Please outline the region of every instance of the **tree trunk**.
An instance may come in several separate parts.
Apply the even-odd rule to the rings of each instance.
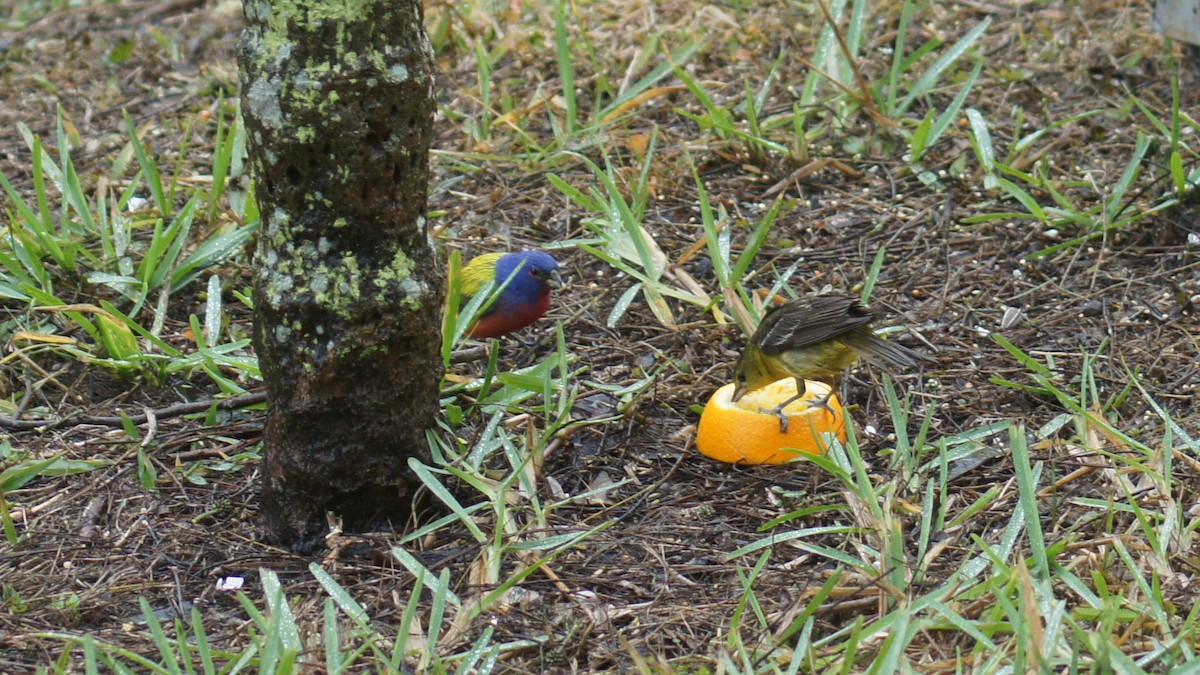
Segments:
[[[336,513],[350,531],[403,523],[412,510],[416,481],[407,466],[408,457],[428,457],[424,434],[437,412],[440,375],[439,332],[444,276],[426,232],[425,216],[433,101],[432,57],[418,0],[244,0],[247,26],[239,46],[243,110],[262,223],[255,259],[255,344],[270,401],[265,436],[261,511],[266,540],[303,552],[311,551],[326,531],[326,512]]]

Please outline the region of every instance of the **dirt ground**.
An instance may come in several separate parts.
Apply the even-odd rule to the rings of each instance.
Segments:
[[[734,218],[756,224],[773,198],[767,190],[781,181],[788,201],[755,266],[763,276],[748,285],[770,287],[774,271],[802,262],[792,284],[798,292],[857,288],[880,246],[889,251],[872,298],[886,325],[905,324],[912,330],[894,337],[936,359],[919,371],[893,374],[898,388],[913,399],[910,434],[932,413],[931,439],[1010,419],[1037,429],[1065,411],[1053,398],[1001,382],[1029,383],[1028,370],[992,338],[993,333],[1056,366],[1058,386],[1077,393],[1085,355],[1095,354],[1095,386],[1105,400],[1125,390],[1130,375],[1194,437],[1200,429],[1196,408],[1200,286],[1197,205],[1185,204],[1056,255],[1028,261],[1026,255],[1081,234],[1015,218],[965,225],[964,218],[1015,209],[979,189],[976,175],[944,175],[939,187],[918,181],[895,146],[867,143],[860,154],[828,148],[850,167],[786,181],[796,167],[776,161],[754,166],[735,144],[696,143],[704,134],[672,108],[698,109],[685,92],[649,104],[627,127],[612,130],[611,149],[657,125],[663,143],[646,220],[666,254],[711,290],[717,286],[705,254],[683,255],[703,238],[696,193],[681,147],[689,145],[711,198]],[[770,468],[725,466],[701,458],[691,442],[698,404],[729,379],[743,337],[695,309],[678,308],[682,326],[666,329],[638,302],[614,328],[605,319],[630,282],[583,250],[557,250],[568,285],[552,309],[589,380],[628,385],[665,362],[655,384],[621,423],[590,427],[554,451],[543,471],[571,495],[610,480],[632,479],[601,503],[574,503],[551,512],[553,529],[611,524],[550,565],[557,580],[534,574],[523,585],[535,598],[489,619],[500,638],[551,634],[544,647],[504,656],[511,672],[622,671],[631,668],[631,648],[684,670],[700,667],[721,643],[744,588],[726,554],[763,537],[759,526],[784,512],[836,499],[838,486],[808,463]],[[119,426],[89,425],[12,432],[8,442],[39,454],[114,460],[106,469],[36,481],[12,496],[28,539],[15,548],[0,542],[5,607],[0,608],[0,672],[28,672],[58,658],[64,644],[41,633],[68,628],[154,655],[137,618],[144,597],[166,618],[199,609],[212,642],[230,650],[245,642],[245,612],[231,595],[214,589],[220,577],[244,576],[250,597],[261,597],[258,569],[277,571],[300,616],[319,616],[322,599],[305,560],[257,541],[257,463],[216,464],[251,448],[261,437],[260,412],[228,412],[215,427],[176,417],[158,423],[152,453],[170,482],[149,493],[138,484],[132,443]],[[188,123],[202,124],[219,91],[236,92],[235,44],[242,17],[236,1],[169,0],[55,10],[23,29],[1,33],[0,167],[19,189],[31,189],[30,160],[17,123],[50,140],[60,105],[81,141],[74,157],[86,183],[95,181],[125,143],[121,111],[158,129],[146,139],[167,163],[175,159]],[[980,47],[990,62],[977,106],[994,118],[1019,103],[1032,127],[1098,108],[1121,108],[1126,89],[1169,110],[1171,86],[1145,7],[1111,3],[1041,3],[1034,7],[945,2],[948,40],[991,13],[998,19]],[[467,253],[541,245],[583,235],[580,210],[521,160],[484,162],[463,172],[460,153],[515,151],[510,139],[482,149],[452,120],[478,113],[474,56],[452,50],[441,55],[441,105],[457,114],[439,114],[431,209],[444,244]],[[1134,113],[1093,115],[1056,128],[1046,139],[1068,195],[1097,202],[1124,168],[1135,133]],[[350,538],[322,563],[382,625],[397,622],[412,579],[387,553],[400,535],[380,533]],[[92,370],[50,361],[59,386],[41,390],[37,404],[54,415],[134,413],[179,402],[184,381],[158,389],[130,388]],[[705,80],[728,83],[731,97],[771,66],[746,57],[795,47],[787,16],[777,23],[758,17],[755,31],[725,33],[728,48],[706,50],[691,64]],[[754,587],[772,625],[786,625],[831,571],[825,560],[781,545]],[[848,400],[876,478],[888,472],[892,423],[877,371],[867,368],[848,378]],[[510,96],[530,101],[534,84],[555,78],[553,54],[524,53],[498,63],[492,77]],[[1098,475],[1073,481],[1045,505],[1055,537],[1089,531],[1071,505],[1077,497],[1107,498],[1112,486]],[[449,528],[427,544],[422,561],[464,583],[475,545]],[[1012,478],[1012,467],[999,452],[955,476],[951,488],[964,504]],[[1129,435],[1160,438],[1162,423],[1135,389],[1109,415]],[[529,365],[552,347],[551,321],[505,341],[503,364]],[[876,610],[878,597],[865,594],[832,604],[818,616],[827,631]],[[1054,60],[1010,63],[1028,53],[1019,36],[1062,24]],[[991,539],[1010,513],[995,507],[946,537]],[[947,171],[971,147],[961,135],[936,147],[928,168]],[[617,402],[607,394],[588,391],[573,414],[579,419],[610,414]],[[1034,452],[1057,476],[1070,473],[1081,460],[1044,445]],[[204,485],[180,479],[172,466],[208,461]],[[1184,499],[1196,500],[1200,479],[1194,466],[1178,468]],[[581,167],[565,163],[552,169],[571,184],[588,185],[594,179]],[[0,373],[5,397],[22,389],[23,371],[10,363]],[[658,22],[685,27],[689,10],[683,5],[659,7]],[[1200,588],[1193,581],[1167,590],[1184,607],[1191,607]],[[801,526],[843,523],[843,514],[814,509]],[[199,300],[171,311],[179,335]],[[1167,187],[1142,181],[1128,208]],[[802,79],[803,64],[785,58],[781,81]],[[203,149],[191,148],[187,159],[203,174]],[[129,40],[136,47],[119,63],[110,56]],[[842,549],[845,537],[832,535],[813,542]],[[866,67],[877,76],[888,64],[881,56]],[[529,122],[529,132],[548,135],[546,122]],[[248,285],[247,271],[231,267],[227,274]],[[862,137],[888,136],[863,122]],[[568,599],[556,582],[587,594]],[[1185,90],[1185,108],[1198,102],[1193,88]],[[998,144],[1014,130],[997,123]],[[770,104],[792,105],[782,90]],[[935,560],[928,578],[946,573]]]

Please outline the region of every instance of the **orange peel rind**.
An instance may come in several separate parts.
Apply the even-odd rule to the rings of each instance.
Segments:
[[[832,431],[843,443],[846,439],[845,412],[837,396],[832,396],[828,403],[833,412],[810,405],[814,401],[824,397],[829,390],[827,385],[817,382],[806,382],[806,395],[783,409],[789,420],[787,433],[780,432],[779,416],[763,410],[772,408],[795,394],[795,379],[787,378],[745,395],[736,403],[732,403],[733,383],[722,387],[713,394],[701,415],[696,440],[699,451],[706,456],[723,462],[739,464],[776,464],[795,459],[800,453],[823,454],[829,449],[822,434]]]

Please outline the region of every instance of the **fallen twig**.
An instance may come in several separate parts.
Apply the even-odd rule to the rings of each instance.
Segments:
[[[69,415],[64,417],[39,420],[23,420],[0,415],[0,428],[23,430],[47,430],[71,426],[87,425],[108,426],[122,426],[127,420],[136,425],[146,424],[152,417],[158,420],[206,411],[214,406],[220,410],[231,410],[250,406],[267,401],[266,391],[260,391],[227,398],[180,403],[144,413],[126,416]]]

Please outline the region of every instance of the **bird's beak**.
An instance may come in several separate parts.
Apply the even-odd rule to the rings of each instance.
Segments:
[[[561,288],[564,285],[560,274],[558,270],[552,270],[546,283],[549,287],[556,290]]]
[[[738,384],[735,388],[731,398],[732,402],[736,403],[743,396],[747,393],[747,387],[743,384]]]

